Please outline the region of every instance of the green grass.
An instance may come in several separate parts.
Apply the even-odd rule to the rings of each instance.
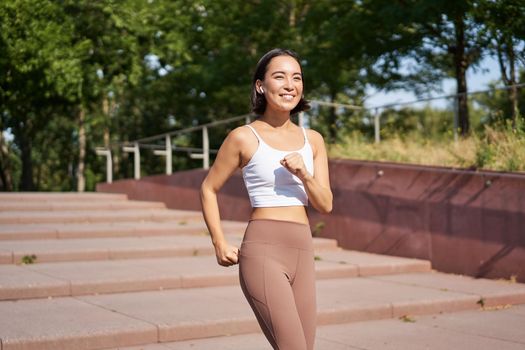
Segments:
[[[472,134],[466,138],[461,138],[455,143],[451,137],[443,138],[424,138],[414,133],[402,135],[392,135],[378,144],[372,143],[357,133],[346,137],[342,142],[328,146],[328,153],[331,158],[347,158],[361,160],[384,161],[447,167],[514,172],[525,172],[525,132],[506,128],[498,129],[486,127],[482,134]]]

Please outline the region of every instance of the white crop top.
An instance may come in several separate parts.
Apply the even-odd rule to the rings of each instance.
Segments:
[[[279,163],[286,155],[296,152],[302,155],[307,171],[312,175],[314,174],[313,153],[311,146],[306,135],[306,130],[302,128],[304,136],[304,144],[301,149],[294,151],[285,151],[274,149],[263,141],[253,127],[246,125],[253,131],[259,142],[258,148],[248,163],[242,169],[243,178],[247,189],[252,207],[273,207],[301,205],[308,206],[308,197],[303,184],[299,178],[288,171],[288,170]]]

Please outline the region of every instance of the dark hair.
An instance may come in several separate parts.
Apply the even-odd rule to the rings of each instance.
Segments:
[[[299,64],[301,71],[301,75],[304,83],[303,72],[299,56],[294,51],[286,49],[275,48],[263,55],[257,64],[252,81],[251,101],[253,113],[262,114],[265,112],[267,101],[263,94],[259,93],[256,88],[256,80],[264,80],[264,78],[268,65],[273,58],[279,56],[289,56],[295,59]],[[305,100],[303,95],[295,108],[289,113],[292,115],[310,109],[309,101]]]

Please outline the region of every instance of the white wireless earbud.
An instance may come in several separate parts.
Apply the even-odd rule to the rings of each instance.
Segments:
[[[264,93],[264,91],[262,87],[261,86],[260,90],[263,95]]]

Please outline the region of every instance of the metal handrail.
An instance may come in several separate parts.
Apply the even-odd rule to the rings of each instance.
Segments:
[[[221,120],[208,123],[174,131],[160,134],[142,138],[132,141],[114,143],[120,145],[127,144],[135,142],[140,142],[138,143],[164,138],[167,136],[173,136],[195,131],[200,130],[205,127],[211,127],[220,125],[244,119],[250,118],[254,114],[251,113],[242,115]]]
[[[244,119],[247,125],[254,115],[251,113],[241,115],[169,132],[142,138],[133,141],[115,142],[111,143],[108,149],[97,147],[96,151],[97,155],[106,156],[107,182],[112,182],[112,167],[111,146],[122,147],[124,151],[134,153],[134,171],[136,179],[140,178],[140,148],[148,149],[152,149],[156,155],[166,156],[166,173],[171,175],[171,152],[176,151],[181,151],[188,152],[193,159],[203,159],[203,169],[209,169],[209,157],[210,153],[216,154],[219,150],[209,149],[209,145],[208,128],[237,121]],[[514,87],[525,87],[525,83],[520,83],[514,85],[463,93],[445,95],[420,99],[412,101],[391,103],[371,107],[359,106],[350,104],[316,100],[310,100],[309,102],[314,105],[322,105],[336,107],[341,107],[346,109],[357,110],[373,111],[375,142],[380,143],[380,110],[386,109],[396,106],[402,106],[443,99],[449,99],[453,98],[457,104],[458,96],[479,94],[497,90],[508,90]],[[171,144],[171,137],[191,132],[202,130],[203,134],[203,148],[185,147],[179,147]],[[454,118],[454,139],[457,140],[457,108],[456,106]],[[165,139],[165,145],[150,144],[146,143],[161,139]],[[303,116],[302,111],[299,116],[299,124],[302,125]]]

